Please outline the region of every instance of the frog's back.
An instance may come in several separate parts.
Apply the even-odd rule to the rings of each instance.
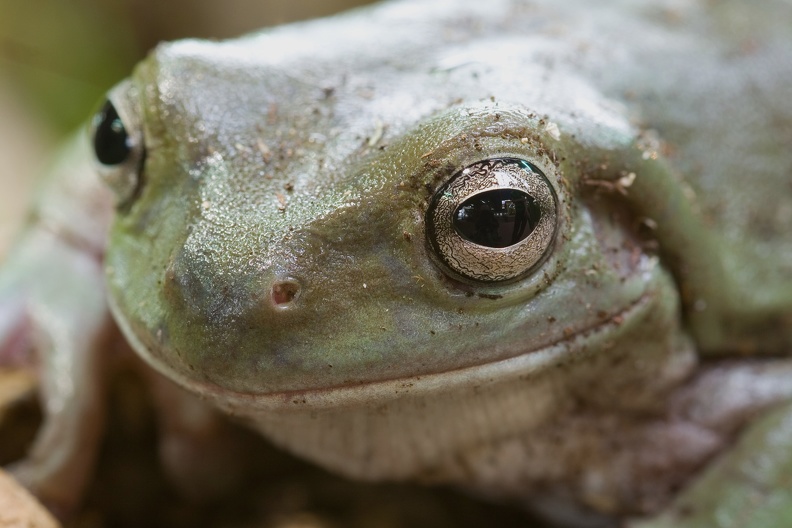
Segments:
[[[766,2],[760,8],[749,2],[729,1],[721,2],[667,2],[643,7],[644,27],[623,22],[620,39],[611,40],[616,51],[607,52],[608,39],[601,39],[601,59],[592,61],[589,74],[608,96],[624,100],[637,123],[645,130],[647,142],[657,141],[658,150],[691,187],[706,222],[722,239],[724,265],[738,288],[758,306],[787,309],[792,295],[792,234],[787,226],[792,218],[792,109],[788,96],[792,80],[792,5],[788,2]],[[616,24],[603,35],[620,35]]]

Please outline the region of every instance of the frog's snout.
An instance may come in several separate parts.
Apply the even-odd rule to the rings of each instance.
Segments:
[[[253,262],[217,262],[216,253],[197,250],[189,244],[175,252],[166,268],[162,291],[171,309],[182,313],[189,319],[211,326],[229,328],[268,325],[267,320],[276,312],[292,309],[305,288],[301,281],[272,267]]]

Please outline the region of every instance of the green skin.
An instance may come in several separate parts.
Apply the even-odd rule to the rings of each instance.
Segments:
[[[660,515],[629,526],[783,526],[791,520],[789,432],[792,362],[784,357],[792,340],[792,187],[792,113],[787,94],[792,81],[792,5],[778,0],[757,8],[731,0],[717,6],[567,2],[525,5],[505,0],[492,4],[400,2],[327,20],[290,26],[223,43],[185,41],[161,46],[109,95],[144,159],[99,169],[116,194],[116,213],[104,251],[111,198],[85,174],[93,153],[83,141],[70,147],[44,187],[34,217],[0,274],[0,360],[19,356],[19,335],[48,335],[30,340],[42,357],[47,421],[30,457],[16,470],[24,482],[51,503],[71,507],[89,474],[92,449],[62,448],[58,462],[47,456],[53,437],[68,434],[76,446],[94,446],[101,426],[102,359],[110,311],[132,348],[154,369],[218,408],[239,417],[283,447],[341,473],[364,479],[415,479],[454,483],[487,495],[519,501],[568,526],[611,526],[630,518]],[[500,157],[525,158],[543,171],[557,198],[557,232],[542,261],[515,280],[497,284],[466,279],[448,270],[427,240],[426,211],[435,193],[459,170],[478,161]],[[66,291],[63,276],[83,277],[90,284]],[[94,256],[103,254],[109,308]],[[78,299],[92,309],[75,314],[67,306]]]

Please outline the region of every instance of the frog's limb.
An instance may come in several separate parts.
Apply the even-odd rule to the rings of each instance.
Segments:
[[[668,511],[652,520],[636,521],[629,524],[629,528],[774,528],[792,525],[792,404],[786,404],[766,415],[751,426],[739,440],[735,448],[726,453],[680,495]]]
[[[41,188],[29,224],[17,239],[0,271],[0,312],[4,320],[0,327],[0,364],[22,365],[38,371],[44,421],[26,458],[14,466],[15,475],[57,513],[66,514],[76,505],[91,472],[104,417],[103,378],[107,338],[112,325],[106,302],[101,262],[101,245],[112,205],[98,180],[91,178],[90,155],[85,139],[80,136],[63,151]]]
[[[16,274],[14,285],[23,289],[24,309],[30,342],[36,352],[35,360],[40,374],[40,395],[45,418],[27,458],[13,469],[17,477],[57,513],[65,513],[74,505],[90,473],[104,413],[102,353],[106,329],[109,323],[99,265],[92,257],[81,254],[50,233],[34,229],[27,234],[4,267],[5,279]]]
[[[582,184],[608,182],[610,188],[624,195],[638,218],[651,228],[653,237],[658,241],[661,254],[676,278],[689,328],[695,338],[700,352],[710,354],[739,351],[745,353],[763,352],[768,353],[783,351],[792,339],[792,325],[787,324],[792,312],[789,301],[792,290],[792,284],[775,284],[775,292],[759,291],[756,285],[747,286],[739,283],[728,268],[751,263],[733,263],[728,260],[737,258],[726,250],[722,241],[698,209],[694,193],[682,178],[654,148],[639,140],[626,142],[620,149],[604,149],[598,152],[587,151],[585,157],[598,164],[582,168]]]
[[[238,488],[239,481],[246,475],[250,465],[246,454],[255,448],[248,443],[261,441],[234,426],[216,410],[193,394],[188,392],[147,366],[142,372],[147,378],[158,414],[160,458],[173,483],[183,495],[197,499],[215,498]]]

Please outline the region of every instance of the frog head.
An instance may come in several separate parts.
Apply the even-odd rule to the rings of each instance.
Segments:
[[[278,402],[302,393],[328,399],[359,398],[362,390],[380,395],[413,387],[491,377],[493,366],[521,360],[527,370],[548,369],[592,348],[589,335],[606,342],[660,305],[664,314],[676,313],[676,287],[640,234],[641,221],[621,199],[647,159],[624,112],[571,73],[541,76],[505,41],[453,45],[434,51],[417,39],[376,34],[376,24],[361,29],[351,17],[334,30],[345,37],[324,48],[295,40],[293,32],[268,32],[225,43],[186,41],[160,46],[129,79],[113,90],[93,129],[100,171],[117,193],[118,211],[105,257],[114,316],[138,352],[155,367],[193,390],[219,398],[242,397]],[[672,314],[652,323],[655,332],[678,322]],[[496,59],[478,60],[494,46],[503,51]]]

